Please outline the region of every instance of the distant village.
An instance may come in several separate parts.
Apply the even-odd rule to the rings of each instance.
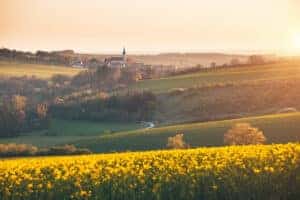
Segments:
[[[110,68],[118,69],[126,68],[130,68],[131,71],[137,70],[141,72],[141,79],[148,79],[155,76],[162,76],[165,74],[175,73],[177,70],[177,66],[173,65],[151,65],[138,62],[131,58],[127,56],[126,50],[127,49],[123,48],[122,54],[113,56],[108,56],[104,58],[98,58],[97,56],[82,54],[77,54],[72,50],[54,51],[50,52],[44,51],[38,51],[35,53],[19,51],[2,48],[0,51],[0,60],[9,60],[19,62],[30,63],[34,63],[56,65],[60,65],[72,67],[77,68],[96,68],[105,65]],[[151,71],[151,77],[150,77],[149,73],[147,72]]]
[[[134,59],[134,56],[128,56],[125,47],[119,55],[106,56],[102,55],[98,55],[80,54],[76,53],[72,50],[54,51],[49,52],[47,51],[37,51],[36,53],[13,50],[5,48],[1,48],[0,51],[0,60],[5,60],[26,63],[32,63],[67,66],[77,68],[95,68],[103,66],[106,66],[113,69],[122,69],[126,68],[128,70],[139,74],[137,79],[148,79],[180,74],[188,72],[211,69],[218,67],[222,67],[237,66],[251,64],[263,64],[277,61],[277,57],[272,55],[264,56],[260,55],[244,56],[239,55],[239,56],[216,54],[212,54],[212,57],[222,56],[227,58],[227,61],[222,64],[212,61],[208,64],[204,65],[200,63],[194,64],[179,62],[179,64],[148,64],[138,60]],[[166,54],[161,57],[172,57]],[[177,59],[173,55],[173,60]],[[194,56],[192,53],[190,57]]]

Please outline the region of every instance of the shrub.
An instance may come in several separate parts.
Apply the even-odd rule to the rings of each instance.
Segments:
[[[235,125],[231,128],[231,129],[226,132],[224,136],[224,143],[230,145],[242,145],[259,144],[263,144],[266,140],[266,139],[262,131],[261,131],[257,128],[251,126],[250,124],[246,123],[239,123]]]
[[[78,155],[89,154],[93,153],[89,150],[84,148],[76,148],[76,147],[72,145],[58,146],[46,148],[42,148],[40,149],[34,146],[25,144],[16,144],[13,143],[9,144],[0,144],[0,157],[8,157],[29,156],[33,156],[54,155]]]
[[[185,142],[183,138],[184,134],[176,134],[174,137],[170,137],[168,138],[167,147],[171,149],[184,149],[188,147],[188,146]]]
[[[12,143],[10,144],[0,144],[0,156],[3,157],[21,156],[30,156],[36,154],[38,150],[38,148],[34,146],[30,145],[22,144],[18,144]]]
[[[65,145],[63,146],[56,146],[48,148],[42,149],[38,152],[38,155],[75,155],[88,154],[92,154],[90,153],[92,152],[87,149],[81,149],[77,148],[73,145]]]

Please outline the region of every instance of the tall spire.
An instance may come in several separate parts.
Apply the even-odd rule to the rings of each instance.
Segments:
[[[122,55],[123,57],[123,62],[122,67],[126,67],[127,61],[126,50],[124,46]]]

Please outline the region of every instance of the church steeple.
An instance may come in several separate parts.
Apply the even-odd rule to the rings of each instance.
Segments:
[[[123,58],[123,65],[121,66],[126,67],[127,63],[127,61],[126,50],[124,46],[122,54]]]

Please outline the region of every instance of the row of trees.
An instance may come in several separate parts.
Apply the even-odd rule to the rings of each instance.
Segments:
[[[241,61],[240,59],[236,58],[231,59],[230,63],[228,64],[231,66],[245,65],[258,65],[265,64],[267,61],[265,57],[261,55],[252,55],[250,56],[249,56],[247,61],[245,62]]]
[[[85,86],[92,89],[101,90],[110,90],[116,87],[121,84],[126,85],[134,82],[140,79],[140,75],[139,71],[134,70],[131,68],[111,68],[105,65],[102,65],[96,68],[91,68],[78,74],[78,75],[73,78],[71,84],[75,87],[81,87]]]
[[[148,120],[152,119],[157,103],[156,97],[153,93],[149,92],[137,92],[133,93],[129,93],[125,95],[117,95],[101,97],[98,97],[94,99],[81,102],[65,103],[61,103],[55,104],[50,107],[50,112],[53,117],[58,118],[76,120],[108,121],[139,121]]]
[[[80,63],[81,66],[98,66],[102,64],[104,62],[93,57],[82,55],[74,54],[76,53],[72,50],[54,51],[49,52],[47,51],[38,51],[35,53],[21,51],[13,50],[5,48],[1,48],[3,49],[0,49],[0,58],[7,60],[19,62],[32,63],[39,63],[55,65],[60,65],[71,66],[75,64]]]
[[[169,76],[181,75],[193,73],[203,71],[207,71],[223,68],[238,67],[242,66],[261,65],[271,62],[272,61],[268,61],[264,56],[260,55],[250,55],[247,60],[242,60],[238,58],[233,58],[227,63],[221,64],[223,65],[218,64],[215,62],[211,62],[209,66],[207,67],[202,66],[204,65],[199,64],[195,66],[186,68],[180,68],[167,74]]]
[[[238,58],[232,58],[229,63],[226,63],[222,65],[219,65],[215,62],[211,62],[210,67],[210,68],[223,67],[233,67],[240,66],[257,65],[262,65],[270,62],[274,62],[275,60],[274,61],[268,60],[265,56],[261,55],[250,55],[247,60],[243,61]]]
[[[35,146],[24,144],[20,144],[11,143],[7,144],[0,144],[0,157],[10,157],[31,156],[35,156],[56,155],[77,155],[88,154],[93,153],[89,150],[84,148],[78,148],[72,145],[56,146],[43,148],[39,148]]]
[[[0,50],[0,57],[4,59],[13,61],[31,63],[41,63],[48,64],[67,65],[71,65],[73,58],[74,51],[58,52],[54,52],[38,51],[35,53],[12,50],[4,48],[3,48],[1,49]]]

